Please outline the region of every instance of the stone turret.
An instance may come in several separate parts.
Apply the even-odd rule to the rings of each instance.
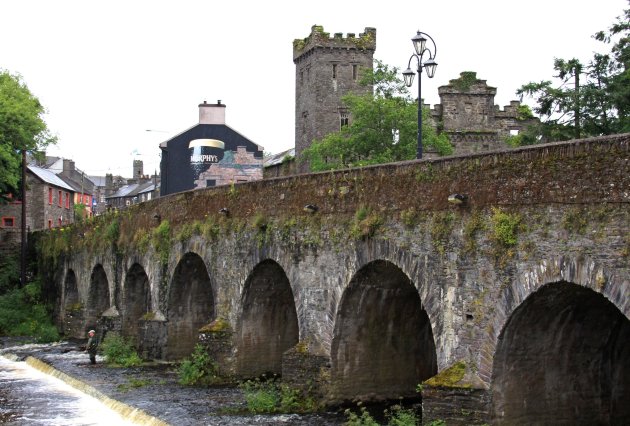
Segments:
[[[313,140],[322,138],[328,134],[339,130],[341,126],[348,124],[352,120],[340,99],[348,93],[363,94],[372,92],[372,87],[359,85],[362,69],[372,69],[374,52],[376,48],[376,29],[367,27],[358,37],[349,32],[345,38],[342,33],[335,33],[333,37],[324,31],[323,26],[313,25],[309,37],[293,40],[293,60],[296,66],[296,102],[295,137],[296,157],[300,157],[301,153],[310,146]]]

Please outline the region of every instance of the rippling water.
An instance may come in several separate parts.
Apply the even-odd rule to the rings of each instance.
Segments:
[[[109,368],[104,365],[102,357],[97,357],[97,365],[91,366],[87,355],[76,343],[66,342],[42,345],[31,344],[18,345],[4,337],[0,339],[0,422],[18,425],[113,425],[126,424],[116,412],[109,409],[101,402],[78,391],[58,379],[49,376],[22,362],[14,362],[2,357],[3,352],[7,357],[14,353],[21,360],[31,356],[44,361],[46,366],[68,375],[95,389],[104,396],[139,409],[145,413],[175,426],[195,426],[200,425],[223,426],[259,425],[268,426],[284,425],[299,426],[336,426],[345,423],[345,416],[337,412],[302,414],[278,414],[270,415],[226,414],[226,410],[241,411],[246,405],[242,392],[237,387],[199,388],[179,385],[177,373],[170,364],[152,364],[134,368]],[[133,386],[134,381],[143,383],[140,387]]]
[[[132,425],[97,400],[77,390],[60,380],[40,372],[21,361],[12,361],[0,355],[0,423],[20,425]]]

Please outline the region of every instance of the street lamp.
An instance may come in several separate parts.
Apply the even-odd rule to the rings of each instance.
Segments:
[[[422,109],[421,86],[421,76],[422,68],[425,68],[428,77],[433,79],[437,65],[435,60],[437,48],[435,42],[428,34],[418,31],[417,34],[411,39],[414,47],[415,52],[409,57],[408,68],[402,73],[406,87],[411,87],[414,78],[415,72],[410,68],[412,59],[416,58],[417,62],[418,84],[418,116],[417,149],[417,159],[422,159]],[[433,45],[433,50],[426,46],[427,37]],[[429,56],[427,60],[423,63],[423,57],[426,52]]]

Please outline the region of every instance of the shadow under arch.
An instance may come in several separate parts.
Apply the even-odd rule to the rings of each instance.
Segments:
[[[93,269],[91,274],[87,300],[86,318],[87,328],[95,328],[102,313],[108,309],[110,305],[110,301],[109,282],[105,270],[101,264],[97,264]]]
[[[167,345],[164,356],[168,359],[180,359],[190,355],[199,339],[199,330],[202,326],[211,322],[214,316],[214,297],[213,290],[206,266],[202,258],[197,254],[190,252],[184,255],[178,263],[174,271],[169,290],[167,318]]]
[[[527,297],[513,312],[500,333],[494,358],[491,387],[493,396],[491,409],[494,424],[538,424],[545,425],[568,424],[630,424],[630,325],[630,321],[604,296],[588,288],[564,281],[544,285]]]
[[[68,269],[64,280],[63,295],[63,324],[62,329],[64,334],[71,337],[78,338],[84,337],[81,329],[83,320],[83,316],[84,310],[79,298],[78,284],[75,272],[71,269]]]
[[[427,313],[422,307],[419,294],[412,282],[399,267],[388,261],[376,260],[362,267],[351,280],[342,297],[336,317],[331,348],[331,379],[334,399],[339,401],[360,400],[367,401],[397,398],[417,397],[416,386],[422,381],[437,374],[437,354],[431,326]]]
[[[149,280],[144,268],[139,263],[134,263],[128,270],[125,276],[121,307],[122,327],[121,332],[123,336],[137,338],[139,334],[139,326],[138,322],[151,308],[151,297]]]
[[[64,308],[66,311],[73,310],[78,307],[79,303],[80,303],[79,296],[77,280],[76,276],[73,270],[69,269],[66,274],[64,282]]]
[[[296,309],[292,290],[288,279],[282,267],[273,260],[267,259],[255,266],[245,282],[242,298],[242,313],[239,323],[237,335],[237,373],[243,377],[256,377],[264,373],[281,374],[282,366],[282,354],[287,350],[297,344],[299,340],[299,329]]]

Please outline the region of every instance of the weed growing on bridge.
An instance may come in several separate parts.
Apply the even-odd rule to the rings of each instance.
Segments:
[[[442,255],[445,253],[447,244],[453,229],[455,216],[453,212],[440,212],[434,214],[430,232],[431,232],[432,241],[437,251]]]
[[[108,333],[101,345],[101,349],[105,357],[107,364],[114,366],[131,367],[142,365],[142,360],[136,351],[132,343],[119,335],[112,333]]]
[[[585,212],[577,208],[572,208],[565,213],[562,219],[562,225],[564,229],[570,232],[574,232],[581,235],[585,234],[588,223],[588,219]]]
[[[491,219],[492,225],[492,233],[490,237],[493,243],[494,249],[494,257],[503,268],[508,261],[514,257],[515,253],[514,247],[518,242],[518,233],[525,230],[525,226],[522,222],[521,216],[517,213],[507,213],[500,209],[493,207]]]
[[[370,208],[365,206],[360,206],[356,211],[354,219],[350,232],[351,237],[355,239],[365,239],[373,237],[384,221],[378,214]]]
[[[162,264],[167,264],[170,250],[170,224],[168,220],[164,220],[153,230],[152,237],[153,246],[155,250],[159,255],[160,260]]]
[[[493,213],[491,218],[493,226],[493,240],[500,245],[504,247],[512,247],[516,245],[518,240],[517,236],[520,229],[522,229],[521,218],[517,213],[511,214],[505,212],[498,208],[492,208]]]
[[[477,249],[476,238],[477,233],[486,229],[486,224],[484,220],[483,216],[480,211],[475,211],[466,223],[464,227],[463,235],[464,237],[464,253],[472,253]]]
[[[119,220],[115,219],[106,226],[105,233],[105,239],[108,244],[112,245],[116,244],[119,238],[120,234],[120,225]]]

